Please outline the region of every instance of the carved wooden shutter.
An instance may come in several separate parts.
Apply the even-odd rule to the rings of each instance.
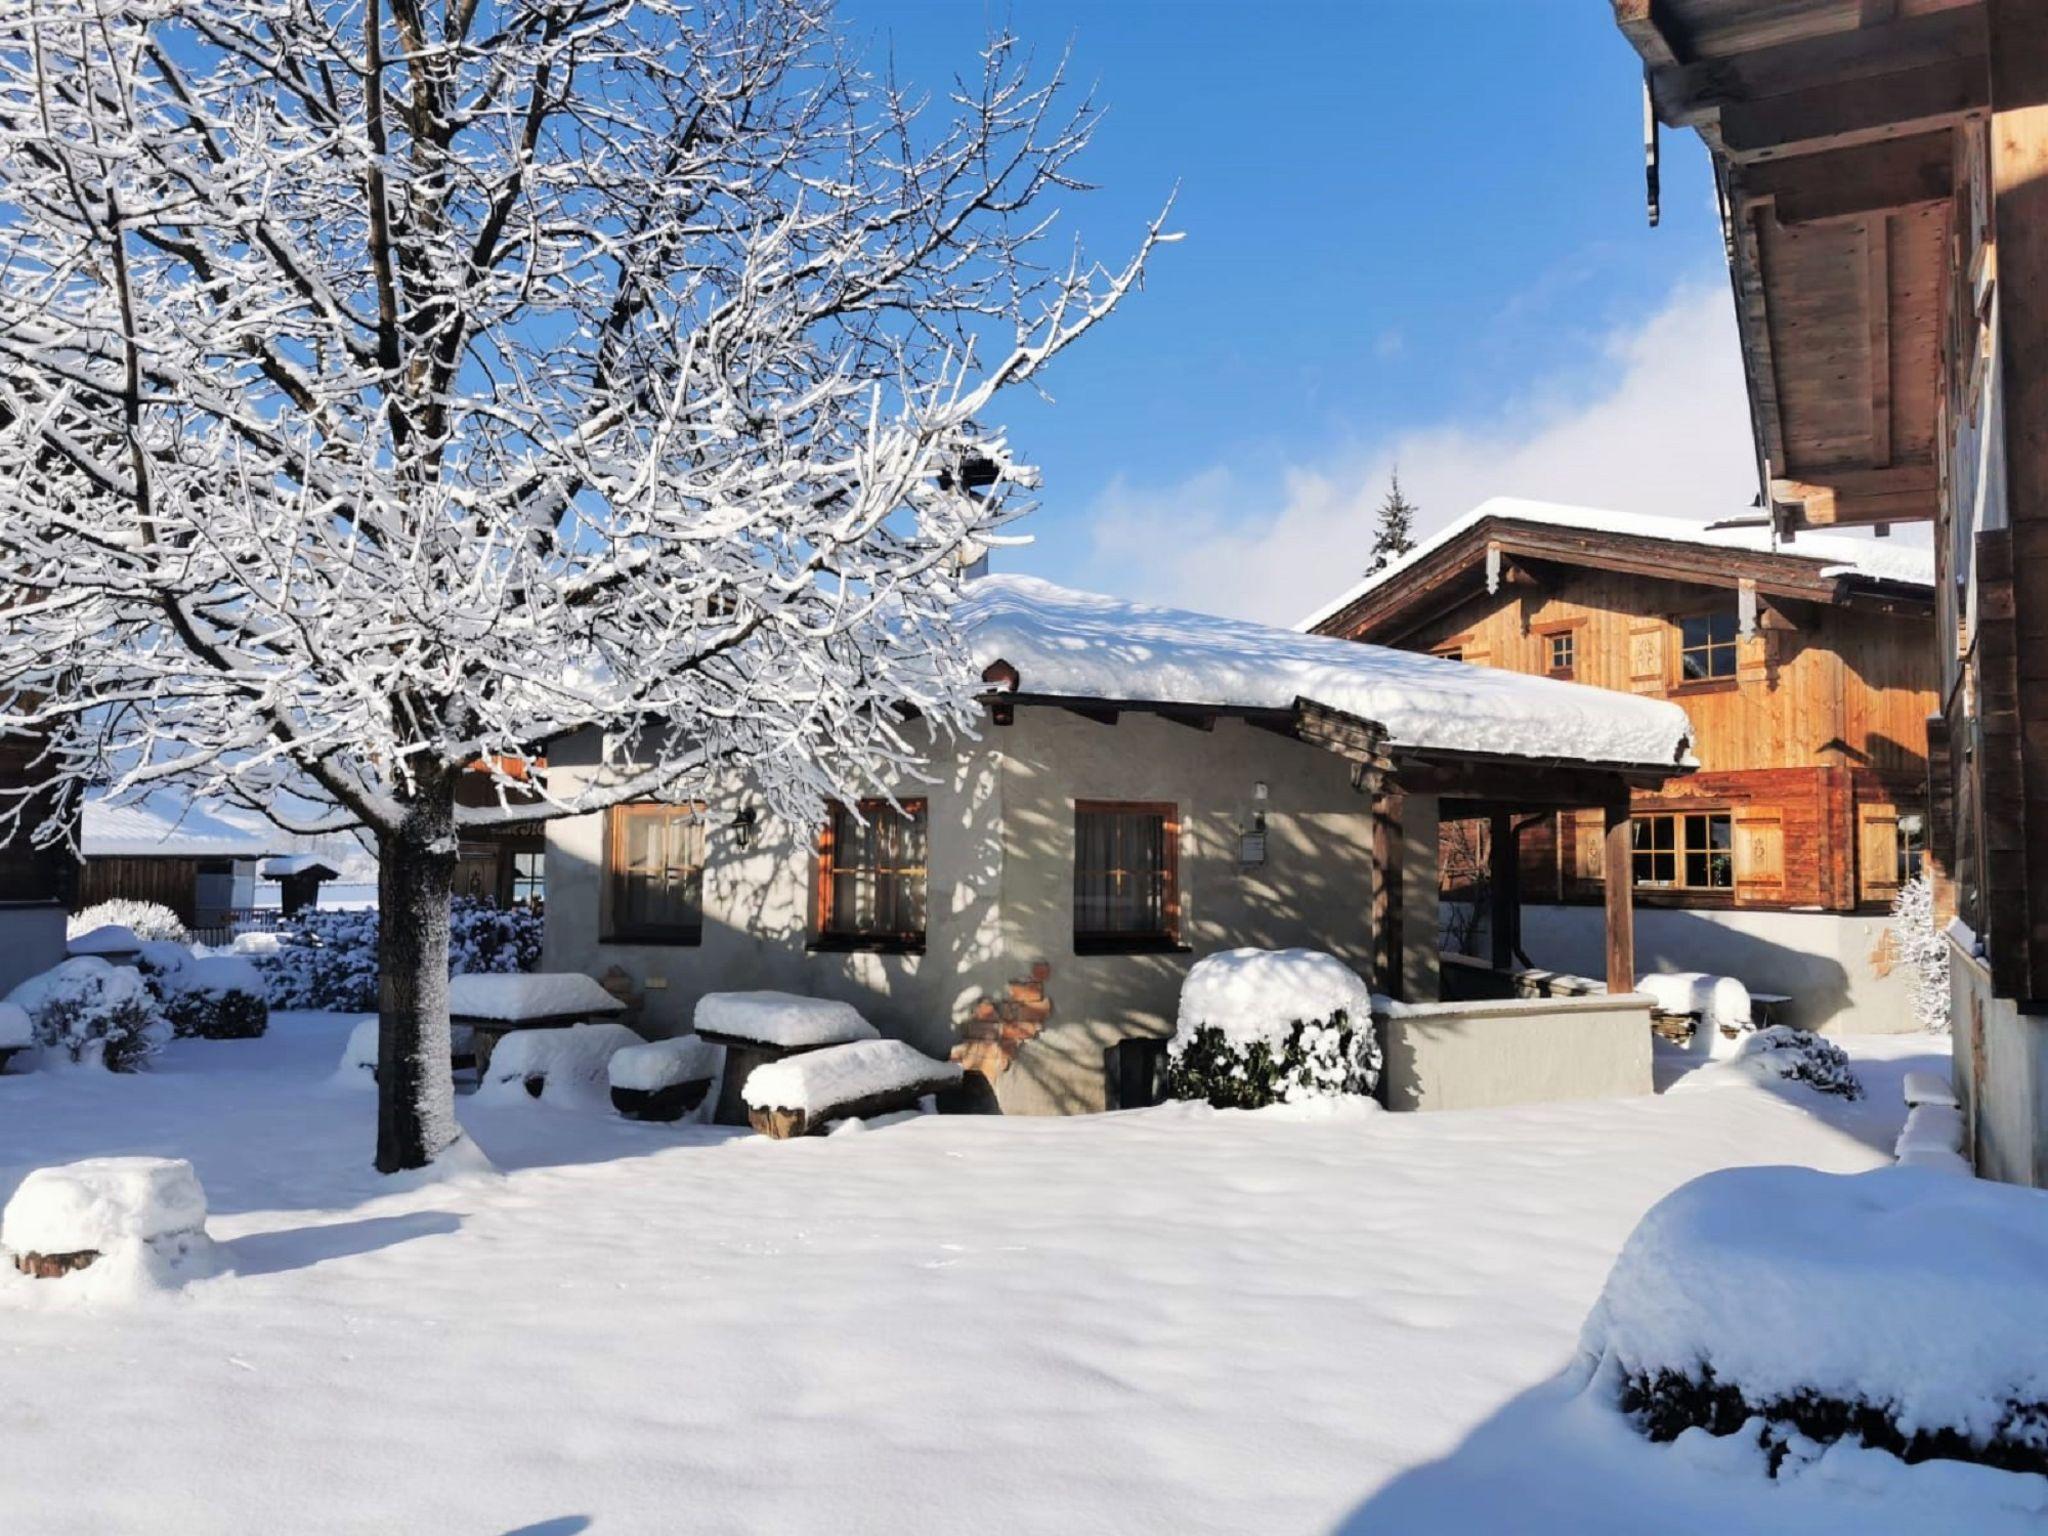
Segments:
[[[1859,902],[1889,904],[1898,891],[1898,812],[1896,806],[1864,804],[1857,807],[1858,896]]]
[[[1660,620],[1637,620],[1630,625],[1628,658],[1631,690],[1638,693],[1663,692],[1666,687],[1665,641],[1666,625]]]
[[[1734,815],[1736,890],[1739,899],[1782,900],[1784,888],[1784,841],[1781,813],[1775,808],[1739,809]]]
[[[1568,834],[1568,854],[1566,868],[1569,895],[1596,895],[1603,885],[1604,816],[1600,810],[1580,810],[1560,813]]]

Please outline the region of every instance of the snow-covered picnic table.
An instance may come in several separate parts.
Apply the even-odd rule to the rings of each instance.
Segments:
[[[505,1035],[520,1030],[562,1027],[622,1013],[627,1005],[585,973],[467,973],[453,977],[449,985],[450,1024],[470,1029],[479,1081],[484,1080],[493,1051]]]
[[[765,989],[706,993],[697,1002],[692,1021],[698,1037],[725,1050],[725,1066],[713,1120],[723,1125],[746,1125],[751,1122],[750,1109],[740,1091],[756,1069],[796,1054],[880,1038],[880,1032],[848,1002]]]

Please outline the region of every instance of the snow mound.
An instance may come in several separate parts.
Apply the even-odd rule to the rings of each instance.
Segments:
[[[1669,702],[1252,622],[1137,603],[1006,574],[968,582],[955,611],[979,670],[1001,660],[1017,670],[1020,693],[1074,698],[1151,701],[1289,710],[1303,699],[1383,725],[1392,744],[1582,761],[1670,765],[1687,760],[1692,725],[1681,708]]]
[[[29,1015],[23,1008],[12,1002],[0,1001],[0,1050],[15,1050],[30,1047],[35,1043],[33,1025]]]
[[[1698,972],[1649,973],[1638,977],[1636,990],[1651,997],[1660,1013],[1692,1015],[1701,1021],[1703,1034],[1719,1028],[1747,1030],[1753,1026],[1752,1002],[1744,984],[1735,978]]]
[[[608,1080],[612,1088],[652,1093],[681,1084],[715,1077],[719,1063],[719,1048],[700,1038],[693,1035],[622,1047],[608,1059]]]
[[[138,953],[142,942],[133,929],[121,924],[105,924],[68,939],[67,954],[74,956],[94,956],[127,955]]]
[[[1964,1144],[1966,1131],[1960,1110],[1952,1106],[1925,1104],[1911,1110],[1895,1145],[1895,1155],[1903,1159],[1909,1152],[1940,1152],[1959,1153]]]
[[[725,1036],[750,1042],[787,1048],[808,1048],[881,1038],[879,1031],[846,1002],[769,990],[707,993],[697,1001],[693,1023],[700,1034]]]
[[[1790,1417],[1812,1429],[1812,1411],[1832,1405],[1861,1406],[1894,1427],[1903,1444],[1947,1432],[1975,1446],[2018,1440],[2048,1457],[2048,1350],[2042,1346],[2038,1321],[2048,1314],[2048,1194],[1905,1167],[1843,1176],[1785,1166],[1714,1171],[1681,1187],[1653,1207],[1630,1235],[1581,1334],[1581,1363],[1655,1438],[1668,1439],[1683,1426],[1659,1415],[1685,1394],[1654,1391],[1660,1381],[1723,1395],[1723,1418]]]
[[[931,1059],[900,1040],[875,1039],[858,1041],[794,1055],[753,1069],[742,1088],[742,1098],[749,1108],[799,1110],[810,1116],[866,1098],[919,1088],[926,1092],[959,1082],[964,1072],[958,1064]]]
[[[1235,1044],[1263,1040],[1278,1042],[1293,1023],[1327,1019],[1340,1010],[1356,1022],[1369,1019],[1373,1005],[1370,990],[1359,976],[1331,954],[1305,949],[1274,950],[1239,948],[1208,955],[1189,970],[1180,994],[1177,1031],[1186,1033],[1205,1023],[1218,1029]]]
[[[645,1043],[634,1031],[618,1023],[605,1022],[518,1031],[508,1034],[494,1048],[478,1097],[519,1100],[532,1095],[528,1082],[543,1083],[545,1096],[553,1098],[575,1097],[594,1086],[607,1086],[609,1061],[618,1051]]]
[[[90,1250],[106,1252],[120,1244],[202,1231],[206,1215],[206,1200],[191,1164],[185,1160],[138,1156],[98,1158],[31,1171],[0,1213],[0,1245],[14,1253],[67,1254]]]
[[[515,1022],[581,1013],[607,1015],[622,1012],[626,1005],[587,974],[573,973],[483,973],[455,975],[449,982],[448,1004],[451,1015]]]

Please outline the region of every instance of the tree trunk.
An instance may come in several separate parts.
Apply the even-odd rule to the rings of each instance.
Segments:
[[[425,785],[401,829],[379,835],[379,1018],[377,1170],[384,1173],[425,1166],[457,1138],[448,1015],[450,904],[458,855],[451,783]]]

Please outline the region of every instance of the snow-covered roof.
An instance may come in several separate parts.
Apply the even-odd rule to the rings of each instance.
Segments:
[[[1684,518],[1583,507],[1498,496],[1485,501],[1426,540],[1407,555],[1355,584],[1299,621],[1297,627],[1306,631],[1425,561],[1486,518],[1511,519],[1577,530],[1679,542],[1732,551],[1790,557],[1813,561],[1822,576],[1840,575],[1931,588],[1935,580],[1932,548],[1903,542],[1801,532],[1793,541],[1775,540],[1768,526],[1717,527]]]
[[[1691,729],[1682,708],[1668,702],[1233,619],[1153,606],[1060,587],[1036,578],[1002,574],[970,582],[957,611],[979,667],[1002,659],[1019,671],[1019,692],[1072,698],[1291,710],[1298,698],[1380,724],[1391,746],[1664,767],[1684,760]]]
[[[337,878],[341,872],[328,859],[312,854],[297,854],[268,858],[259,866],[259,875],[268,880],[281,880],[316,870],[324,870],[328,879]]]
[[[183,803],[164,796],[145,804],[110,805],[97,795],[86,796],[82,817],[82,851],[85,857],[160,857],[253,859],[267,856],[286,840],[284,834],[251,816],[222,807]]]

